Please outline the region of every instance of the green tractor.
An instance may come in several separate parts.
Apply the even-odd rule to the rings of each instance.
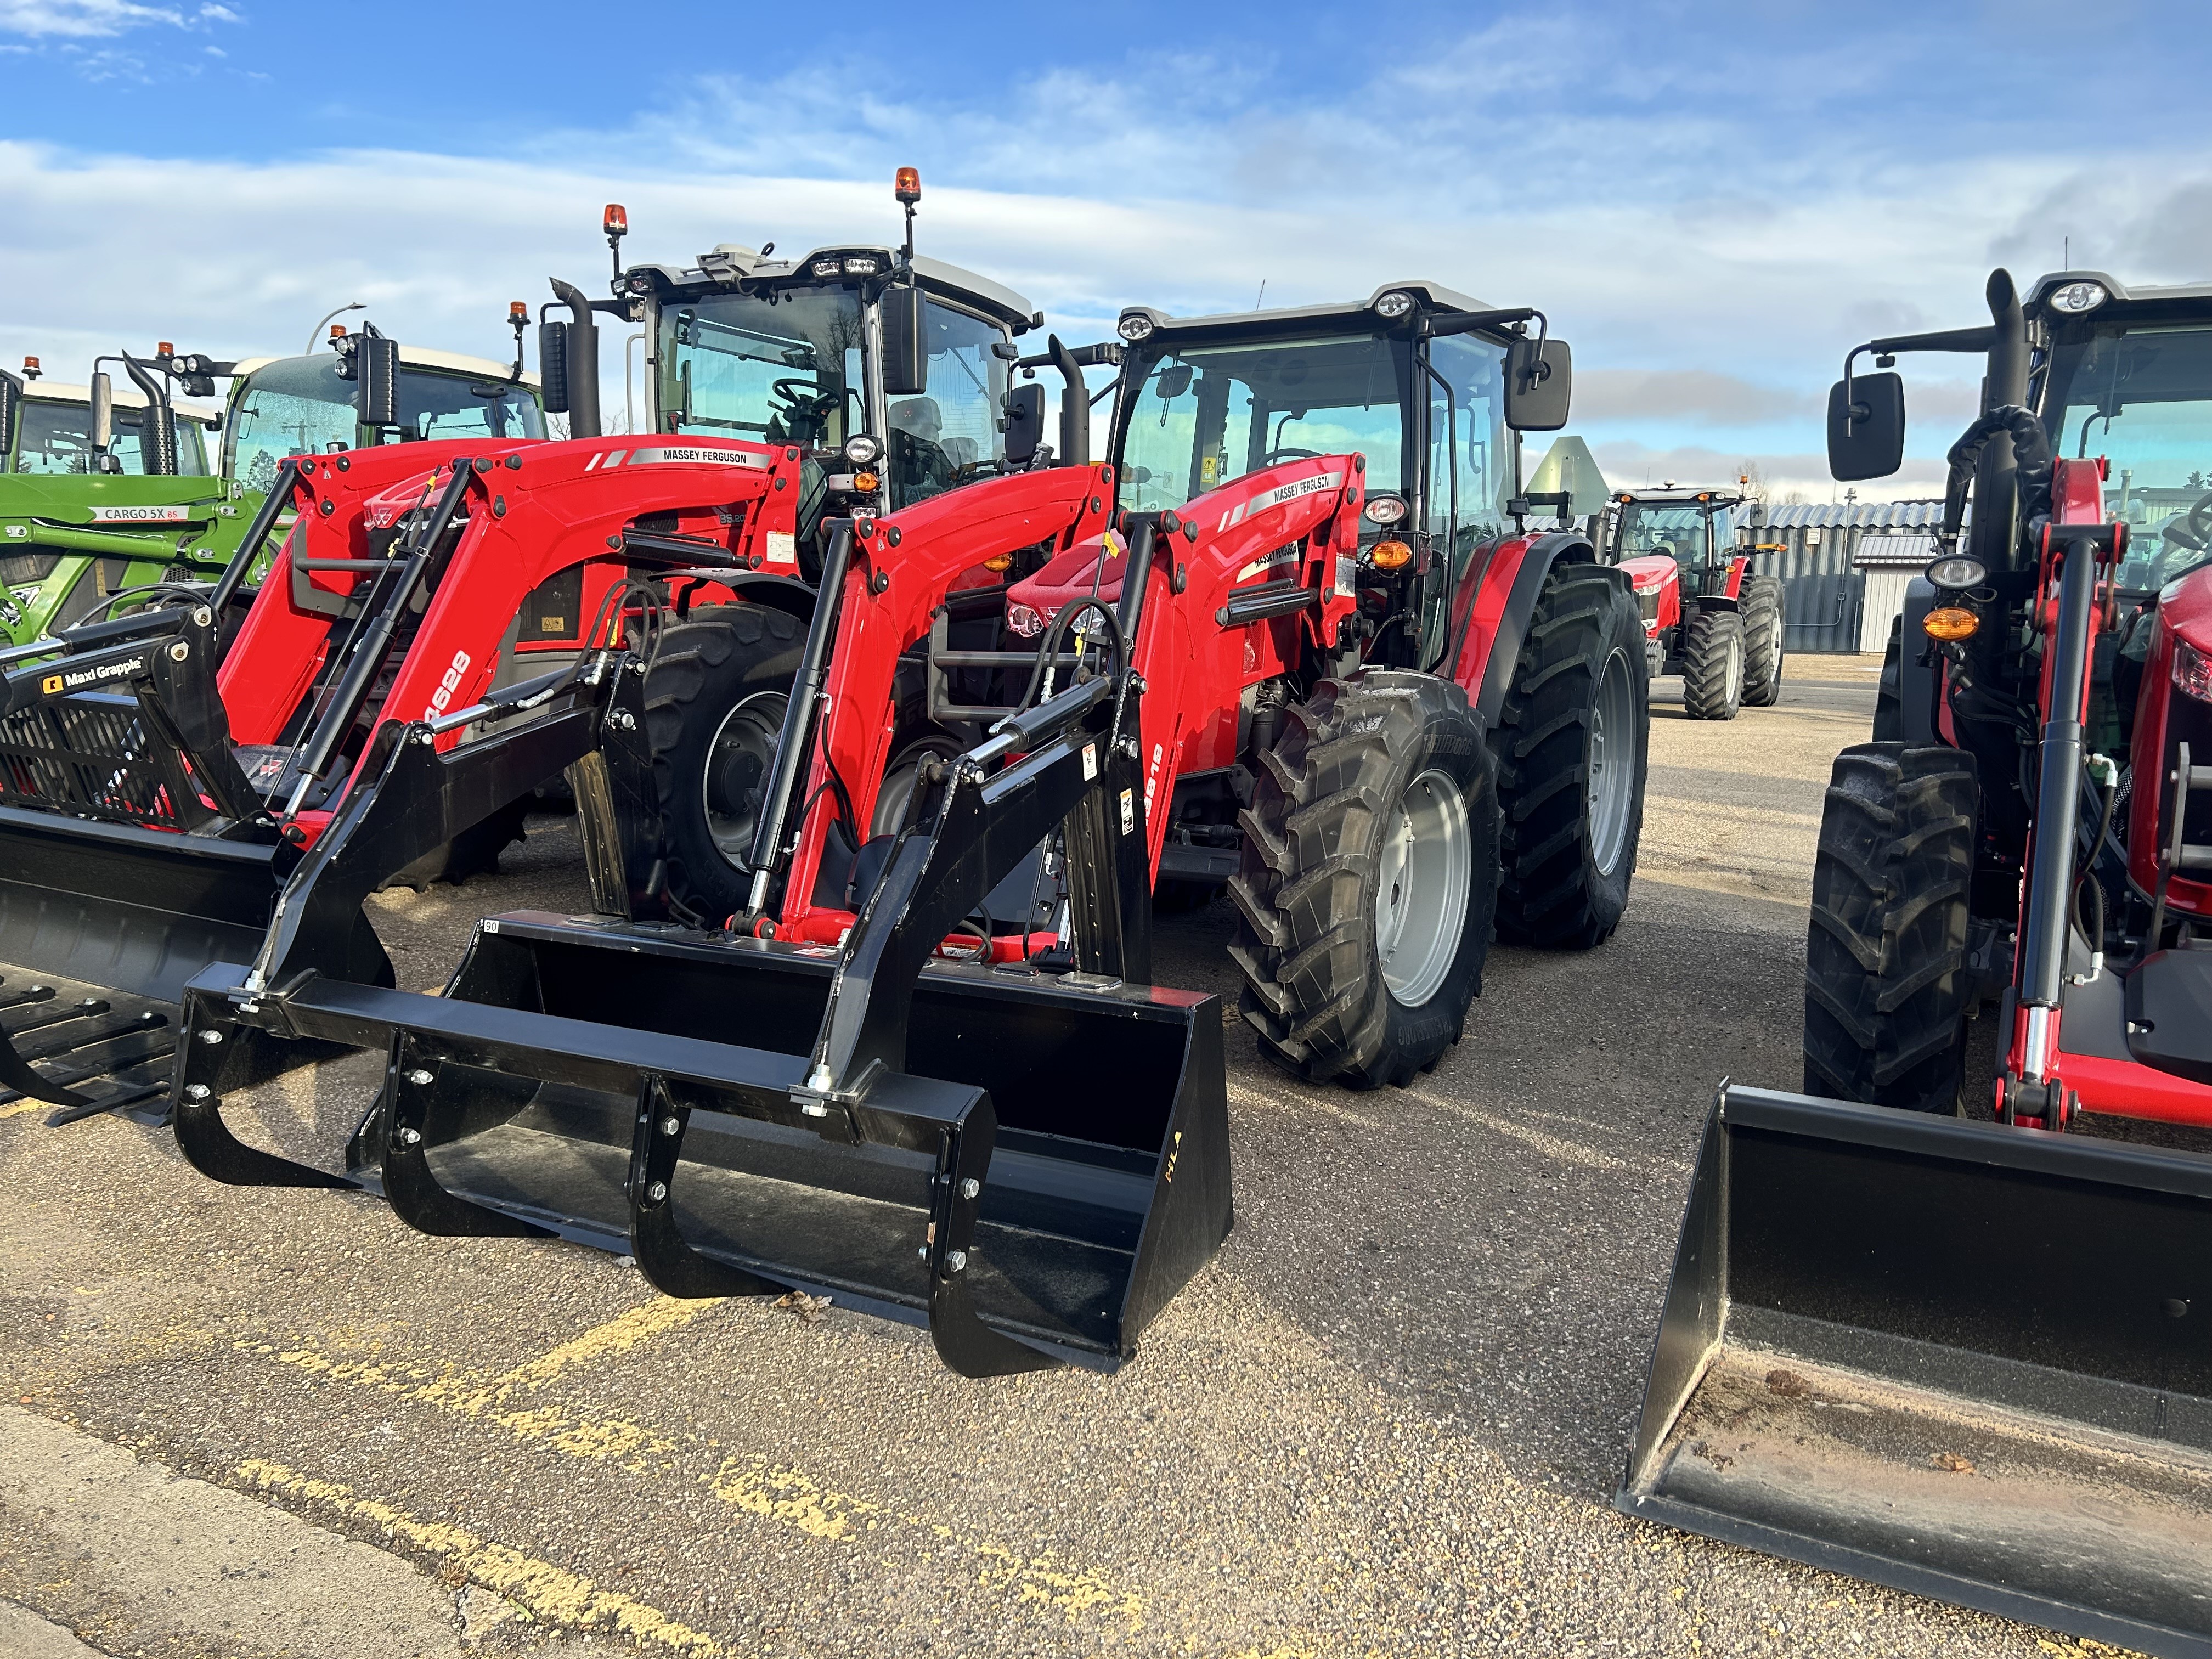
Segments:
[[[528,313],[519,303],[509,313],[518,343],[514,364],[401,344],[369,326],[356,334],[333,328],[328,352],[225,362],[176,351],[165,341],[151,358],[100,357],[87,385],[59,385],[38,379],[38,360],[27,357],[22,376],[0,370],[0,645],[22,645],[114,610],[165,582],[212,582],[234,557],[283,457],[425,439],[543,437],[544,428],[537,379],[522,374],[520,338]],[[118,387],[101,365],[119,361],[131,384]],[[217,379],[230,382],[221,405],[214,402]]]

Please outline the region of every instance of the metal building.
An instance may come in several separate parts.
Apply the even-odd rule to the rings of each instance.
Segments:
[[[1783,552],[1762,556],[1753,569],[1781,577],[1784,587],[1786,651],[1804,653],[1880,652],[1886,644],[1891,622],[1901,610],[1905,582],[1933,556],[1929,543],[1942,516],[1941,501],[1910,501],[1881,504],[1769,506],[1757,537],[1760,543],[1781,544]],[[1919,560],[1908,569],[1900,564],[1917,550]]]

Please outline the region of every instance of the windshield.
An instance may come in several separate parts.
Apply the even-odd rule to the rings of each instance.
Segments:
[[[1663,555],[1686,564],[1703,564],[1706,548],[1704,510],[1696,505],[1662,505],[1630,501],[1620,505],[1616,556],[1622,558]]]
[[[660,431],[835,447],[864,427],[861,305],[856,288],[769,289],[757,295],[712,294],[670,302],[660,310],[656,346]]]
[[[30,399],[21,405],[15,472],[46,475],[88,474],[92,470],[89,404]],[[113,432],[109,453],[126,475],[142,475],[145,470],[141,442],[143,409],[116,404],[113,409]],[[180,476],[205,476],[208,470],[201,422],[180,417],[176,422]]]
[[[2060,344],[2054,354],[2046,409],[2059,412],[2048,422],[2057,453],[2067,458],[2106,457],[2111,465],[2106,501],[2130,526],[2129,550],[2118,578],[2121,587],[2153,591],[2198,565],[2212,562],[2212,329],[2160,327],[2111,331]]]
[[[1364,334],[1335,338],[1244,342],[1146,356],[1132,352],[1123,368],[1133,386],[1121,453],[1121,505],[1130,511],[1173,508],[1232,479],[1279,461],[1304,456],[1358,452],[1367,457],[1370,489],[1411,489],[1405,474],[1403,393],[1408,353],[1405,343]]]
[[[276,483],[278,462],[290,455],[351,449],[361,443],[355,403],[357,382],[340,378],[337,355],[281,359],[254,371],[234,399],[234,414],[230,441],[230,474],[249,489],[267,490]],[[538,438],[545,434],[542,414],[532,388],[495,376],[478,381],[467,375],[403,364],[399,382],[399,441]],[[391,442],[390,430],[374,436]]]
[[[1001,417],[1007,386],[1008,364],[993,349],[1006,337],[997,327],[932,300],[925,301],[928,361],[927,394],[894,401],[887,410],[890,432],[890,478],[894,509],[936,494],[995,468],[1005,454]]]

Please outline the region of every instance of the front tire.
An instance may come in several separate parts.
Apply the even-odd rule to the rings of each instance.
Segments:
[[[1323,681],[1309,701],[1291,711],[1278,743],[1264,753],[1250,807],[1239,815],[1244,836],[1242,870],[1228,884],[1242,920],[1231,953],[1246,975],[1240,1006],[1267,1057],[1308,1081],[1334,1079],[1356,1090],[1408,1083],[1458,1040],[1487,954],[1495,904],[1499,832],[1494,769],[1482,725],[1459,685],[1434,676],[1404,671],[1366,671],[1344,682]]]
[[[1500,714],[1496,736],[1499,756],[1498,791],[1504,825],[1498,924],[1500,939],[1540,948],[1588,949],[1611,935],[1625,911],[1638,852],[1648,763],[1648,660],[1640,613],[1626,586],[1595,565],[1570,563],[1554,566],[1538,599]]]
[[[1778,577],[1748,576],[1742,585],[1742,623],[1745,665],[1741,703],[1753,707],[1771,707],[1779,702],[1784,667],[1784,611],[1783,586]]]
[[[1692,617],[1686,623],[1683,649],[1683,690],[1685,711],[1692,720],[1732,720],[1740,710],[1744,681],[1745,640],[1742,616],[1734,611],[1706,609]]]
[[[1966,960],[1978,789],[1975,760],[1961,750],[1885,741],[1847,748],[1836,758],[1824,806],[1815,870],[1805,981],[1805,1092],[1929,1113],[1956,1114],[1962,1107],[1966,1022],[1974,990]]]
[[[660,841],[668,897],[710,923],[718,923],[745,904],[751,880],[745,861],[805,631],[797,617],[771,607],[738,603],[711,607],[663,631],[645,686],[647,728],[661,817]]]

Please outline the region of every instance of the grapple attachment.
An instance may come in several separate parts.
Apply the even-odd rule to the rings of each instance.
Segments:
[[[1901,1589],[2160,1655],[2212,1653],[2212,1159],[2191,1155],[1724,1085],[1708,1122],[1665,1305],[1643,1411],[1617,1506],[1626,1512]]]

